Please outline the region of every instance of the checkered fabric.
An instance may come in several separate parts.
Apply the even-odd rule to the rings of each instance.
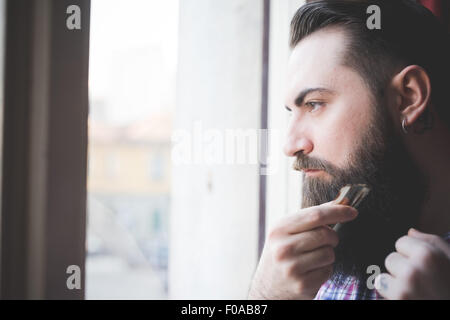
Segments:
[[[354,277],[347,277],[340,286],[336,285],[333,281],[329,280],[322,285],[317,294],[314,300],[382,300],[383,298],[375,289],[371,290],[368,290],[365,283],[360,283],[360,281]],[[450,244],[450,231],[442,237]]]

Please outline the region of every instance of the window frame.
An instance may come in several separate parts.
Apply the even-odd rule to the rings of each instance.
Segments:
[[[6,0],[6,9],[4,97],[2,185],[1,230],[1,299],[84,299],[85,268],[87,147],[89,33],[90,17],[90,0],[44,0],[40,1]],[[67,7],[75,4],[81,8],[81,30],[70,30],[66,27]],[[78,265],[81,272],[81,289],[68,289],[66,282],[70,274],[66,273],[69,265]]]

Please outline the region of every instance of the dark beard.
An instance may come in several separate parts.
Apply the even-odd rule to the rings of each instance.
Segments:
[[[302,168],[313,168],[322,169],[330,175],[331,179],[325,179],[304,177],[302,207],[315,206],[333,200],[344,185],[360,183],[368,185],[371,191],[358,208],[359,214],[355,220],[342,224],[338,231],[339,243],[335,250],[336,258],[332,279],[339,285],[348,276],[354,276],[361,281],[364,289],[368,275],[366,271],[368,266],[377,265],[385,273],[384,261],[388,254],[395,251],[395,241],[406,233],[410,227],[416,227],[420,212],[420,207],[424,200],[426,188],[424,181],[391,123],[383,106],[378,104],[373,116],[372,126],[368,129],[355,153],[351,157],[348,168],[341,169],[323,160],[312,158],[298,154],[294,168],[298,170]]]

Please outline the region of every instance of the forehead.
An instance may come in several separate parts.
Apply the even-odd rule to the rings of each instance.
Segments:
[[[348,77],[349,68],[342,65],[342,61],[348,41],[344,30],[340,28],[325,28],[315,32],[300,41],[293,50],[290,56],[288,66],[288,76],[287,99],[291,102],[295,99],[294,95],[306,88],[315,87],[323,87],[337,90],[336,86],[343,80],[348,80],[343,78]]]

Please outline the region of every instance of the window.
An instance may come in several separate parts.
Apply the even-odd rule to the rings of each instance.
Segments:
[[[87,298],[139,298],[148,299],[245,298],[258,257],[258,230],[262,227],[258,216],[267,193],[260,191],[261,178],[257,162],[247,161],[256,157],[257,147],[251,143],[244,145],[245,162],[217,163],[205,159],[214,138],[246,132],[256,136],[261,124],[261,96],[266,88],[262,88],[263,60],[264,2],[157,1],[135,0],[126,2],[93,0],[92,4],[91,31],[89,150],[90,167],[89,182],[87,281]],[[298,197],[293,186],[299,184],[298,177],[290,175],[290,167],[281,154],[281,141],[272,139],[276,174],[267,176],[268,223],[296,206]],[[273,28],[281,34],[270,34],[273,44],[266,48],[272,54],[268,85],[281,79],[288,54],[287,40],[290,16],[301,2],[292,0],[284,4],[272,3]],[[282,100],[278,91],[270,91],[269,109],[274,109],[268,123],[270,129],[281,130],[286,123],[285,114],[277,112]],[[188,141],[186,161],[174,161],[177,133]],[[224,146],[220,151],[226,156],[230,149]]]
[[[66,8],[73,4],[71,0],[49,1],[33,6],[26,0],[9,0],[7,9],[8,22],[5,73],[5,90],[3,179],[2,246],[2,298],[173,299],[226,299],[245,298],[258,258],[258,242],[264,226],[296,205],[297,194],[286,193],[299,181],[289,175],[288,161],[278,160],[271,164],[278,172],[261,180],[256,143],[264,117],[263,105],[269,108],[268,126],[277,130],[283,128],[285,121],[276,111],[281,102],[279,92],[271,89],[272,84],[280,81],[287,56],[284,40],[276,35],[287,35],[290,11],[297,1],[277,2],[259,1],[99,0],[77,0],[82,12],[82,31],[70,31],[65,28]],[[72,264],[80,266],[83,278],[81,290],[67,290],[65,269]],[[177,134],[188,141],[186,161],[174,161]],[[244,159],[228,154],[240,150],[238,141],[243,133],[256,139],[243,139]],[[281,158],[280,143],[276,142],[269,147]],[[216,142],[229,136],[233,138],[231,147]],[[267,201],[267,221],[259,219]],[[261,186],[262,180],[267,182],[267,193]],[[273,23],[268,30],[268,12]]]
[[[170,162],[170,158],[168,157],[164,158],[164,156],[161,152],[157,151],[156,150],[155,154],[151,153],[149,157],[150,158],[149,173],[152,180],[159,181],[163,179],[164,177],[165,163],[169,163]]]
[[[91,14],[90,82],[89,150],[90,168],[88,186],[87,280],[86,299],[164,299],[168,297],[168,218],[170,207],[170,176],[164,172],[170,170],[170,140],[174,106],[177,33],[177,0],[161,1],[135,0],[131,1],[113,0],[93,0]]]

